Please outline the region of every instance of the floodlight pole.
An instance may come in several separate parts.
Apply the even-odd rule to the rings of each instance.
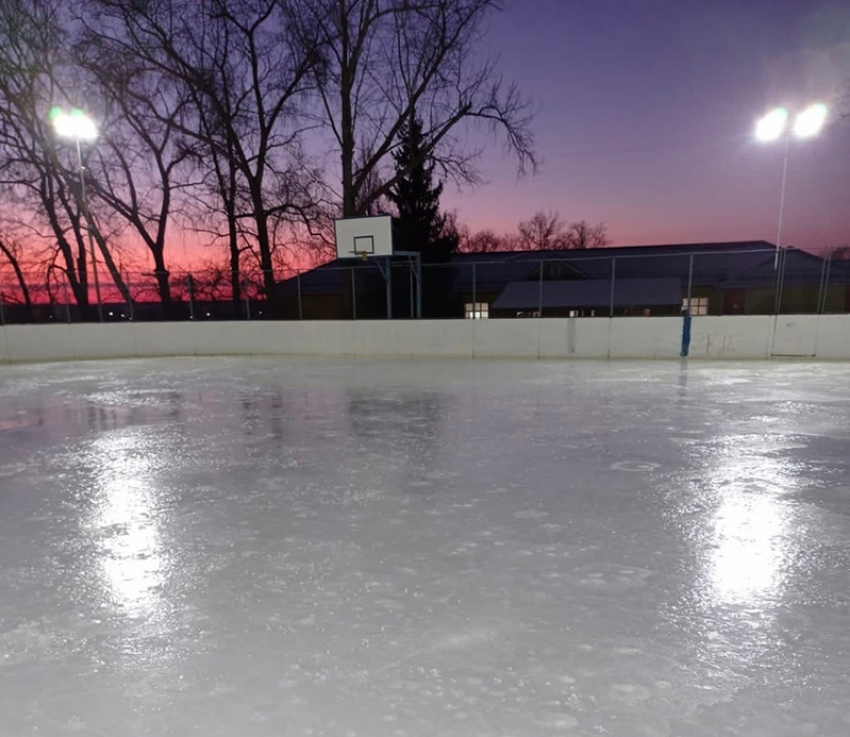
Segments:
[[[774,269],[778,269],[783,227],[784,215],[786,196],[787,178],[789,162],[790,140],[790,131],[786,131],[785,134],[784,158],[780,200],[779,217],[777,233]]]
[[[86,226],[88,237],[93,276],[95,286],[99,321],[103,323],[103,315],[101,294],[99,280],[90,213],[88,205],[86,185],[85,182],[85,167],[83,163],[81,148],[80,138],[78,135],[75,139],[80,174],[81,190],[81,203],[86,220]]]

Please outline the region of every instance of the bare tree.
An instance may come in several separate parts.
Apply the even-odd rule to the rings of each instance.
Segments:
[[[84,15],[81,19],[84,29],[75,47],[75,61],[89,73],[106,116],[101,133],[102,141],[97,150],[98,170],[92,178],[92,192],[115,213],[152,255],[159,299],[168,315],[171,299],[165,253],[167,233],[174,215],[175,197],[188,183],[190,148],[178,130],[186,121],[188,104],[177,92],[167,75],[116,48],[113,33],[105,32],[101,25],[91,26]]]
[[[834,247],[828,250],[828,257],[833,260],[850,260],[850,245],[843,245]]]
[[[519,246],[525,250],[561,250],[571,248],[571,243],[565,231],[565,226],[557,211],[538,211],[528,220],[520,222],[517,227]]]
[[[48,109],[52,102],[65,101],[57,70],[61,65],[61,53],[66,35],[58,20],[59,0],[10,0],[0,4],[0,153],[0,185],[9,208],[21,213],[19,222],[30,227],[33,232],[32,244],[52,240],[61,253],[64,272],[77,303],[82,306],[88,305],[87,258],[85,247],[83,215],[72,183],[64,176],[66,172],[56,153],[47,120]],[[35,254],[31,252],[29,261],[35,260]]]
[[[84,308],[89,305],[86,235],[93,237],[116,286],[126,300],[130,298],[104,236],[82,193],[81,176],[85,175],[68,146],[57,141],[49,123],[48,111],[55,104],[73,106],[75,101],[68,90],[83,91],[87,85],[83,74],[69,61],[67,19],[63,15],[65,7],[61,0],[8,0],[0,4],[0,162],[0,185],[7,200],[21,212],[19,223],[32,229],[32,242],[50,242],[50,251],[58,250],[64,275],[77,303]],[[57,266],[54,252],[48,259],[52,270]],[[87,159],[91,151],[81,150]]]
[[[312,69],[319,101],[315,116],[329,130],[339,154],[342,210],[344,217],[368,213],[408,172],[395,170],[389,165],[402,128],[416,109],[424,113],[422,157],[435,163],[444,175],[462,183],[477,180],[474,162],[477,152],[466,150],[458,134],[463,123],[479,122],[504,135],[507,148],[517,156],[521,170],[537,167],[528,105],[515,86],[504,86],[491,60],[483,59],[476,45],[484,22],[499,6],[498,0],[289,0],[290,14],[305,52],[318,50],[319,62]]]
[[[27,315],[31,320],[33,316],[33,306],[30,291],[30,287],[21,265],[21,255],[23,250],[19,242],[11,240],[4,236],[0,236],[0,255],[9,265],[12,269],[17,283],[17,287],[25,306]],[[0,299],[4,299],[9,295],[4,295]]]
[[[120,31],[114,42],[116,50],[137,57],[143,64],[169,77],[181,95],[195,106],[194,121],[180,126],[180,132],[198,142],[207,153],[201,155],[216,163],[211,173],[213,188],[224,196],[223,207],[230,219],[230,249],[238,249],[238,236],[249,234],[258,251],[266,296],[272,300],[275,291],[270,220],[285,214],[293,218],[307,217],[314,200],[310,185],[316,181],[311,175],[306,186],[297,186],[300,172],[309,168],[300,143],[299,102],[305,93],[316,58],[316,46],[306,47],[291,42],[285,0],[165,0],[155,3],[128,3],[123,0],[92,0]],[[238,218],[251,223],[237,228]]]
[[[492,229],[487,229],[473,233],[462,235],[459,251],[473,253],[488,253],[506,250],[505,238],[497,234]]]
[[[580,250],[592,248],[601,248],[611,244],[607,234],[607,227],[604,223],[600,223],[595,226],[591,226],[584,219],[570,224],[566,234],[569,244],[569,248]]]

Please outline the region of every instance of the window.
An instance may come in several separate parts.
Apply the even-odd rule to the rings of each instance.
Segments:
[[[704,316],[709,314],[709,297],[692,297],[690,301],[690,314],[693,316]],[[683,305],[682,307],[683,313],[687,311],[688,307],[688,300],[683,298]]]
[[[489,303],[483,302],[477,302],[475,303],[465,303],[465,319],[489,319]]]

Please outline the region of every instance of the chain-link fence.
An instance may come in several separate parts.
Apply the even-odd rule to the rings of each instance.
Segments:
[[[702,250],[632,249],[530,253],[457,254],[449,264],[418,264],[411,260],[333,262],[300,274],[231,273],[226,270],[171,272],[127,272],[119,275],[99,274],[99,290],[93,283],[79,284],[53,276],[48,284],[29,284],[26,290],[12,282],[0,285],[0,324],[188,320],[288,320],[441,319],[484,319],[538,317],[585,317],[690,315],[814,314],[850,312],[850,261],[793,249],[735,249],[719,248]]]

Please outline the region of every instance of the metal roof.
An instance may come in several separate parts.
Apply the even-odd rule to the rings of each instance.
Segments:
[[[675,278],[686,284],[690,275],[693,285],[717,288],[737,288],[774,286],[776,275],[776,247],[765,241],[744,241],[727,243],[700,243],[658,246],[616,247],[582,250],[528,251],[454,254],[449,264],[422,266],[426,269],[454,269],[453,289],[458,292],[472,292],[473,280],[479,292],[501,291],[507,284],[526,280],[537,281],[543,264],[545,281],[593,280],[609,282],[613,272],[616,280]],[[358,281],[368,278],[382,280],[375,262],[336,260],[278,284],[280,294],[296,294],[300,287],[301,294],[340,294],[350,287],[352,269],[356,270]],[[818,283],[825,271],[829,270],[831,283],[850,283],[850,262],[834,261],[829,264],[819,256],[796,249],[783,249],[785,284]]]
[[[678,278],[652,278],[648,279],[623,279],[613,283],[609,280],[576,280],[535,282],[525,281],[509,283],[491,306],[492,310],[533,310],[542,305],[543,309],[564,308],[592,308],[610,306],[612,299],[615,306],[645,307],[674,305],[680,307],[682,303],[682,284]]]

